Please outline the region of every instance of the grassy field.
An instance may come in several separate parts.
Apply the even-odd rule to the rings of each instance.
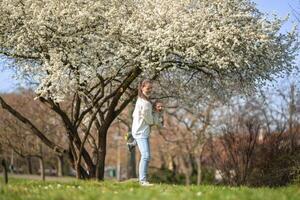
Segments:
[[[135,181],[127,181],[123,182],[107,181],[102,182],[90,181],[83,181],[73,180],[66,182],[52,180],[44,182],[37,180],[32,180],[16,178],[11,178],[8,185],[4,185],[2,179],[0,179],[1,183],[0,188],[0,200],[35,200],[39,199],[46,200],[94,200],[98,199],[123,200],[141,200],[145,199],[160,200],[180,200],[192,199],[225,200],[246,200],[250,199],[255,200],[285,200],[300,199],[300,185],[293,185],[288,187],[276,188],[259,188],[237,187],[211,186],[184,186],[161,184],[157,184],[152,187],[142,187]]]

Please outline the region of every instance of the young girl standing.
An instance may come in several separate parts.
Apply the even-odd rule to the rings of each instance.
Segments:
[[[141,154],[141,158],[139,164],[139,181],[142,186],[150,186],[154,185],[148,182],[147,177],[148,167],[151,156],[150,151],[150,147],[149,138],[151,129],[150,128],[151,125],[157,125],[162,126],[160,117],[161,119],[162,105],[157,109],[153,109],[152,103],[150,101],[150,97],[153,87],[152,81],[145,79],[140,84],[138,90],[138,96],[133,114],[132,135],[135,140],[136,140],[139,150]]]

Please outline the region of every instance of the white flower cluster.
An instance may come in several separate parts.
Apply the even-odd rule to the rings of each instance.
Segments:
[[[277,34],[283,22],[276,18],[270,21],[256,9],[254,4],[247,0],[121,0],[106,0],[100,1],[84,0],[1,0],[0,5],[0,52],[8,54],[16,58],[29,58],[38,60],[41,66],[38,71],[39,75],[39,86],[36,93],[43,96],[49,96],[58,101],[64,100],[65,95],[83,88],[89,89],[97,83],[99,75],[106,79],[116,76],[121,77],[133,67],[140,67],[146,73],[172,66],[174,70],[179,69],[206,71],[217,76],[220,85],[224,84],[234,88],[238,82],[243,82],[245,87],[252,88],[264,80],[269,79],[272,74],[288,70],[292,67],[296,45],[295,41],[296,35],[295,31],[285,34]],[[215,90],[220,89],[216,84],[206,84]]]

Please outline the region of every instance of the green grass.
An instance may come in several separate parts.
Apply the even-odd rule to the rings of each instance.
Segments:
[[[276,188],[259,188],[237,187],[213,186],[184,186],[161,184],[156,184],[155,186],[146,188],[139,186],[137,182],[130,181],[126,182],[122,182],[106,181],[102,182],[90,181],[74,181],[65,183],[56,181],[49,181],[44,182],[36,180],[28,180],[11,178],[8,185],[4,185],[2,179],[0,179],[1,183],[0,188],[0,200],[35,200],[39,199],[46,200],[94,200],[98,199],[121,200],[141,200],[145,199],[158,200],[180,200],[192,199],[225,200],[246,200],[250,199],[257,200],[261,199],[265,200],[269,199],[274,200],[285,200],[300,199],[300,185],[292,185],[288,187]]]

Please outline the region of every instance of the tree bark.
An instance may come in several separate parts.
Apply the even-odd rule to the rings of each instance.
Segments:
[[[100,132],[99,137],[99,150],[98,152],[99,156],[99,160],[97,164],[97,170],[96,168],[97,174],[96,172],[97,176],[96,175],[97,180],[103,181],[104,180],[105,166],[106,151],[106,147],[107,131],[102,131],[104,132]]]
[[[126,151],[128,152],[127,155],[127,178],[137,178],[136,167],[136,148],[135,148],[131,151]],[[134,105],[133,103],[129,103],[127,107],[128,107],[128,111],[129,123],[127,125],[128,129],[128,133],[131,133],[131,125],[133,120],[132,116],[134,109]]]
[[[99,161],[97,169],[98,171],[98,175],[97,180],[103,181],[104,180],[105,166],[105,165],[106,149],[102,149],[104,148],[102,146],[101,149],[99,152]]]
[[[121,147],[120,141],[120,137],[122,136],[118,135],[121,133],[118,133],[117,138],[118,136],[117,141],[117,180],[120,181],[121,179],[121,152],[120,145]]]
[[[26,156],[27,168],[28,174],[33,174],[32,169],[32,161],[30,156],[28,156],[27,158]]]
[[[200,156],[199,159],[197,156],[196,160],[197,164],[197,185],[200,185],[202,181],[202,171],[201,160]]]
[[[188,171],[185,171],[185,183],[187,186],[190,185],[191,181],[190,180],[190,175]]]
[[[76,172],[76,177],[77,179],[81,179],[82,178],[80,169],[80,165],[77,165],[77,163],[75,168]]]
[[[57,158],[57,176],[61,177],[64,176],[64,159],[63,155],[58,155]]]
[[[7,160],[3,159],[2,160],[1,164],[3,168],[4,180],[5,184],[9,183],[8,182],[8,171],[6,161]]]
[[[186,158],[181,157],[183,170],[185,175],[185,183],[186,185],[190,185],[191,183],[191,182],[190,178],[192,173],[190,172],[192,172],[192,168],[191,164],[187,163],[190,162],[184,159]]]
[[[127,169],[127,178],[137,178],[136,169],[136,148],[135,148],[130,152],[129,150],[127,155],[129,159],[128,158]]]
[[[41,176],[41,178],[44,182],[45,180],[45,170],[44,161],[43,157],[39,157],[40,170],[41,174],[40,173]]]

